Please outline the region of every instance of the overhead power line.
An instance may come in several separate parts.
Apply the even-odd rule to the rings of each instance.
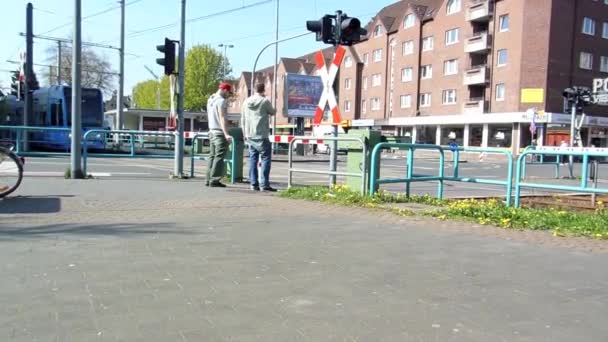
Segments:
[[[121,6],[114,6],[101,11],[100,11],[84,17],[83,16],[82,21],[98,16],[99,16],[104,14],[121,8]],[[73,22],[71,21],[51,29],[40,34],[40,35],[44,35],[69,26],[73,24]],[[127,6],[135,4],[144,0],[133,0],[133,1],[126,3],[125,6]]]
[[[198,17],[193,18],[186,20],[186,23],[191,23],[208,19],[215,17],[224,15],[247,9],[271,3],[275,0],[263,0],[255,3],[234,8]],[[168,28],[172,27],[177,26],[178,22],[173,22],[175,23],[171,23],[159,26],[149,28],[133,32],[126,37],[131,38],[140,36],[149,33],[154,32]]]

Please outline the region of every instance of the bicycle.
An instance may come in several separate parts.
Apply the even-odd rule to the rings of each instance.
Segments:
[[[25,160],[13,152],[12,146],[7,148],[0,146],[0,199],[14,192],[20,186],[23,176],[23,168]]]

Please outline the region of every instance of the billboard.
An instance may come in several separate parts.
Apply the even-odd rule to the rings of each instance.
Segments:
[[[285,101],[287,109],[287,117],[293,118],[298,117],[310,118],[314,117],[317,106],[323,92],[323,84],[321,78],[318,76],[313,76],[287,73],[284,84],[285,84]]]

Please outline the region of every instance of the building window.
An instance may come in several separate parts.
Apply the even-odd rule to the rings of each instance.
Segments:
[[[374,30],[373,33],[373,37],[378,37],[382,35],[383,31],[383,27],[381,25],[377,25]]]
[[[403,108],[410,108],[411,106],[411,95],[401,95],[400,98],[400,107]]]
[[[408,55],[413,54],[414,50],[414,42],[410,40],[403,43],[403,55]]]
[[[371,109],[372,111],[376,111],[380,110],[380,98],[375,97],[377,98],[371,98]]]
[[[586,17],[583,20],[582,34],[583,33],[589,35],[595,35],[595,22],[593,19]]]
[[[449,0],[446,7],[447,9],[447,15],[450,15],[459,12],[461,9],[461,0]]]
[[[506,14],[499,17],[499,30],[500,32],[504,32],[509,31],[509,16],[510,15]]]
[[[345,112],[350,112],[351,110],[351,102],[347,100],[347,101],[344,102],[344,108]]]
[[[424,51],[428,51],[433,50],[434,41],[433,36],[431,36],[423,38],[422,45],[423,52]]]
[[[443,98],[442,100],[443,104],[456,104],[457,99],[456,98],[456,90],[452,89],[448,90],[444,90],[443,93]]]
[[[608,57],[604,56],[601,56],[600,71],[603,72],[608,73]]]
[[[365,65],[367,65],[369,61],[369,53],[365,53],[363,56],[363,61]]]
[[[347,78],[346,80],[345,78],[345,89],[351,89],[351,85],[352,81],[351,78]]]
[[[382,49],[377,49],[373,51],[373,61],[376,62],[380,62],[382,59]]]
[[[593,67],[593,54],[585,52],[581,52],[580,55],[580,63],[579,65],[581,69],[591,70]]]
[[[506,90],[504,82],[496,85],[496,97],[495,95],[496,101],[504,101],[505,99],[505,92]]]
[[[404,27],[405,29],[413,27],[415,23],[415,15],[413,14],[408,14],[404,19]]]
[[[421,94],[420,95],[420,106],[423,107],[427,107],[431,106],[431,93],[423,93]]]
[[[432,65],[425,65],[421,67],[421,78],[424,79],[428,79],[432,78]]]
[[[457,28],[453,29],[446,31],[445,43],[446,45],[450,45],[455,44],[459,42],[459,30],[460,29]]]
[[[401,70],[401,78],[402,82],[407,82],[412,81],[413,77],[413,68],[411,67],[406,67]]]
[[[603,25],[602,37],[605,39],[608,39],[608,22],[604,22]]]
[[[365,99],[364,98],[361,102],[361,109],[362,113],[366,113],[367,109],[367,105],[365,104],[367,104]]]
[[[363,89],[366,90],[368,87],[368,77],[366,76],[364,77],[363,78],[363,82],[362,80],[363,85]]]
[[[454,75],[458,73],[458,60],[456,59],[451,59],[453,60],[448,60],[444,62],[444,75]]]
[[[346,66],[347,68],[352,66],[352,58],[351,56],[347,56],[344,61],[345,68]]]
[[[372,87],[376,87],[381,85],[381,74],[376,74],[372,75]]]
[[[501,49],[497,51],[497,66],[505,66],[507,63],[508,57],[507,50],[505,49]]]

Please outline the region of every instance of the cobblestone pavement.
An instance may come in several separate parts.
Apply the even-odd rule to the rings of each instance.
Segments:
[[[520,232],[417,218],[402,218],[385,213],[281,199],[271,195],[249,192],[240,187],[208,189],[200,181],[120,180],[67,181],[50,178],[28,178],[16,196],[0,203],[0,341],[485,341],[605,341],[608,334],[608,283],[606,243],[601,241],[557,238],[542,232]]]

